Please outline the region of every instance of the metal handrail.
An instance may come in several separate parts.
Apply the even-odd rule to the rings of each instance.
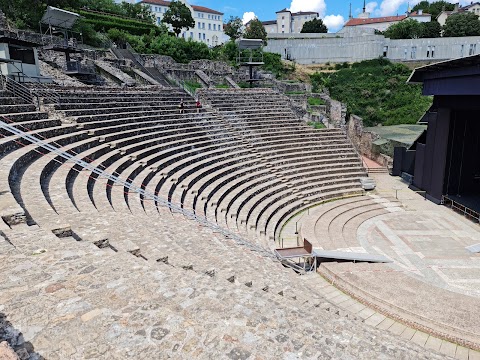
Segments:
[[[40,108],[40,98],[47,99],[49,103],[57,104],[60,103],[60,98],[58,94],[54,93],[54,90],[50,89],[35,79],[26,74],[22,72],[17,77],[25,79],[29,79],[31,83],[35,83],[35,88],[33,89],[16,80],[10,76],[5,76],[7,87],[11,86],[9,87],[17,92],[24,93],[28,93],[28,95],[37,99],[37,107]],[[29,102],[33,101],[31,98]],[[19,68],[14,65],[17,69]]]
[[[31,93],[29,88],[19,83],[12,78],[1,75],[2,81],[5,85],[4,89],[10,92],[16,97],[22,98],[25,102],[34,104],[39,108],[39,98]],[[35,104],[34,99],[36,99]]]

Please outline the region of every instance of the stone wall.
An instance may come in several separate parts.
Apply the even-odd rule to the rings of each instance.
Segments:
[[[276,88],[281,92],[285,93],[292,92],[311,92],[311,85],[309,84],[297,82],[291,83],[293,82],[281,81],[275,80],[274,83],[275,88]]]
[[[351,115],[347,125],[347,135],[351,140],[353,144],[359,153],[364,156],[375,161],[383,166],[391,166],[393,162],[391,157],[382,153],[380,147],[374,144],[374,142],[381,139],[379,135],[369,131],[365,131],[362,118],[355,115]]]
[[[372,29],[360,29],[350,32],[332,34],[269,34],[268,45],[264,50],[279,54],[284,58],[287,53],[289,58],[300,64],[306,64],[354,62],[382,57],[392,60],[409,62],[428,61],[434,62],[468,56],[470,55],[470,49],[472,45],[480,46],[480,36],[465,37],[406,39],[397,40],[385,38],[381,35],[375,35]]]
[[[347,110],[346,105],[336,100],[334,100],[327,96],[326,103],[326,110],[328,117],[330,121],[330,125],[336,128],[340,128],[341,129],[346,130],[346,118]]]

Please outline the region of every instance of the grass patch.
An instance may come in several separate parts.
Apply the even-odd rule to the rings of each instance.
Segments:
[[[303,95],[306,93],[303,91],[289,91],[284,93],[287,95]]]
[[[327,105],[324,99],[311,97],[309,98],[308,99],[308,105],[313,106]]]
[[[202,88],[202,85],[199,83],[195,81],[184,81],[184,83],[185,87],[189,89],[190,91],[194,93],[196,90],[197,89]]]
[[[311,126],[315,129],[323,129],[327,127],[322,123],[320,122],[309,122],[307,123],[310,127]]]
[[[226,89],[230,87],[226,84],[218,84],[216,85],[215,86],[215,87],[221,89]]]

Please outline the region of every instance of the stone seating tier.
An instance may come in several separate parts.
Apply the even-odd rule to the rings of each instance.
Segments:
[[[221,341],[205,351],[205,358],[215,348],[219,358],[263,349],[273,356],[285,356],[283,348],[294,340],[298,350],[319,354],[323,347],[307,339],[313,325],[305,323],[305,313],[328,334],[339,323],[348,322],[347,328],[369,338],[369,346],[385,356],[385,350],[376,339],[392,341],[399,347],[394,357],[403,354],[419,355],[422,350],[365,326],[327,301],[322,293],[310,290],[308,283],[298,282],[295,274],[271,259],[262,234],[250,231],[245,240],[263,250],[256,253],[187,219],[104,179],[31,145],[23,146],[12,135],[0,141],[0,196],[25,214],[31,226],[11,224],[12,228],[0,229],[14,246],[1,241],[0,268],[6,271],[24,259],[32,264],[23,266],[23,287],[12,291],[14,282],[6,284],[9,290],[0,292],[1,304],[20,304],[26,311],[19,312],[12,305],[2,308],[26,329],[37,329],[27,340],[40,341],[35,350],[49,352],[52,358],[59,358],[61,339],[67,337],[73,352],[66,357],[101,357],[99,347],[105,344],[112,347],[101,352],[121,357],[127,352],[134,357],[145,356],[151,348],[173,349],[178,330],[187,329],[177,320],[180,313],[196,333],[187,341],[203,337],[226,318],[236,318],[240,325],[224,325],[221,330],[222,336],[241,336],[249,322],[258,339],[246,348]],[[189,186],[210,186],[228,203],[232,201],[235,189],[226,191],[235,180],[227,175],[235,173],[247,177],[242,186],[249,191],[235,198],[243,205],[242,214],[250,214],[249,223],[268,230],[268,236],[275,236],[274,228],[300,206],[298,197],[289,194],[290,188],[274,175],[268,176],[270,190],[255,181],[255,175],[268,164],[279,168],[292,184],[291,188],[306,192],[306,199],[314,201],[356,190],[355,154],[338,132],[313,132],[297,146],[282,144],[277,136],[260,138],[269,128],[251,130],[244,136],[221,117],[205,113],[195,116],[174,114],[136,119],[136,114],[119,126],[114,124],[117,118],[88,122],[93,128],[84,129],[82,124],[49,123],[47,128],[30,131],[46,141],[134,182],[142,183],[147,190],[179,199]],[[48,316],[23,316],[34,311],[23,289],[32,288],[36,285],[36,303],[48,303],[45,313],[54,314],[71,308],[77,320],[53,324]],[[113,324],[125,313],[134,313],[139,324],[127,321],[121,332]],[[244,144],[246,138],[260,142],[256,150],[261,161],[252,161],[252,154]],[[203,356],[190,350],[184,342],[170,355]],[[275,339],[270,329],[288,328],[295,334]],[[67,299],[75,295],[81,308],[71,306],[59,299]],[[256,329],[268,317],[275,320],[265,331]],[[337,161],[339,165],[328,174],[328,161]],[[213,181],[228,179],[227,183],[214,185],[209,176],[220,176]],[[18,124],[26,124],[49,120],[36,117]],[[271,339],[284,345],[263,347]],[[223,306],[208,307],[214,297]],[[50,339],[48,347],[42,346],[41,337]],[[58,274],[40,280],[38,274]],[[161,304],[161,312],[153,309],[151,304]],[[300,163],[309,166],[303,175]],[[297,122],[290,130],[303,127]],[[350,351],[351,337],[350,342],[342,351]],[[228,166],[232,167],[230,172],[220,171]],[[40,249],[46,250],[27,260]],[[146,326],[145,339],[140,331]],[[55,288],[57,279],[63,287]],[[245,308],[237,314],[239,304]],[[87,336],[80,339],[72,333]],[[166,120],[159,126],[158,119]]]

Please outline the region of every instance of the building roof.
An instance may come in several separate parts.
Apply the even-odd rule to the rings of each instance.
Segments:
[[[349,20],[345,25],[346,26],[356,26],[368,24],[375,24],[391,22],[398,22],[404,20],[406,17],[406,15],[401,15],[399,16],[378,17],[376,18],[354,18]]]
[[[197,11],[202,12],[215,14],[219,15],[223,15],[224,13],[211,9],[206,7],[194,5],[191,5],[194,10]]]
[[[223,15],[223,13],[206,7],[194,5],[191,5],[192,9],[196,11],[214,14],[219,15]],[[144,0],[139,3],[147,4],[151,4],[155,5],[166,6],[168,7],[170,5],[170,1],[158,0]]]
[[[273,25],[277,24],[277,21],[275,20],[271,20],[267,21],[263,21],[262,24],[265,25]]]
[[[318,12],[308,11],[302,11],[294,13],[292,13],[289,9],[285,8],[281,10],[276,12],[277,13],[282,13],[287,12],[291,13],[292,16],[310,15],[312,15],[316,14],[317,16],[319,15]]]
[[[0,43],[6,43],[8,44],[21,46],[28,47],[37,47],[42,46],[39,44],[34,42],[11,37],[7,34],[2,34],[0,31]]]
[[[414,70],[407,81],[407,83],[421,83],[432,74],[441,72],[440,71],[456,69],[470,67],[474,67],[478,69],[480,65],[480,54],[475,55],[456,59],[439,62],[417,68]]]
[[[478,107],[478,105],[467,98],[461,98],[460,95],[467,96],[480,96],[480,54],[471,56],[440,62],[415,69],[407,81],[409,83],[422,83],[422,95],[435,95],[434,102],[437,102],[437,106],[442,107],[439,105],[444,100],[443,96],[456,96],[455,102],[457,105],[463,101],[461,106],[466,107]]]
[[[409,17],[415,17],[426,16],[430,16],[432,15],[428,13],[424,13],[420,14],[419,13],[415,11],[416,12],[411,12],[409,15]]]
[[[299,11],[301,12],[292,13],[292,16],[310,15],[317,15],[317,16],[319,15],[318,12],[305,12]]]
[[[461,9],[463,10],[467,10],[472,7],[476,5],[480,5],[480,2],[474,2],[476,3],[472,3],[468,5],[462,7]]]

